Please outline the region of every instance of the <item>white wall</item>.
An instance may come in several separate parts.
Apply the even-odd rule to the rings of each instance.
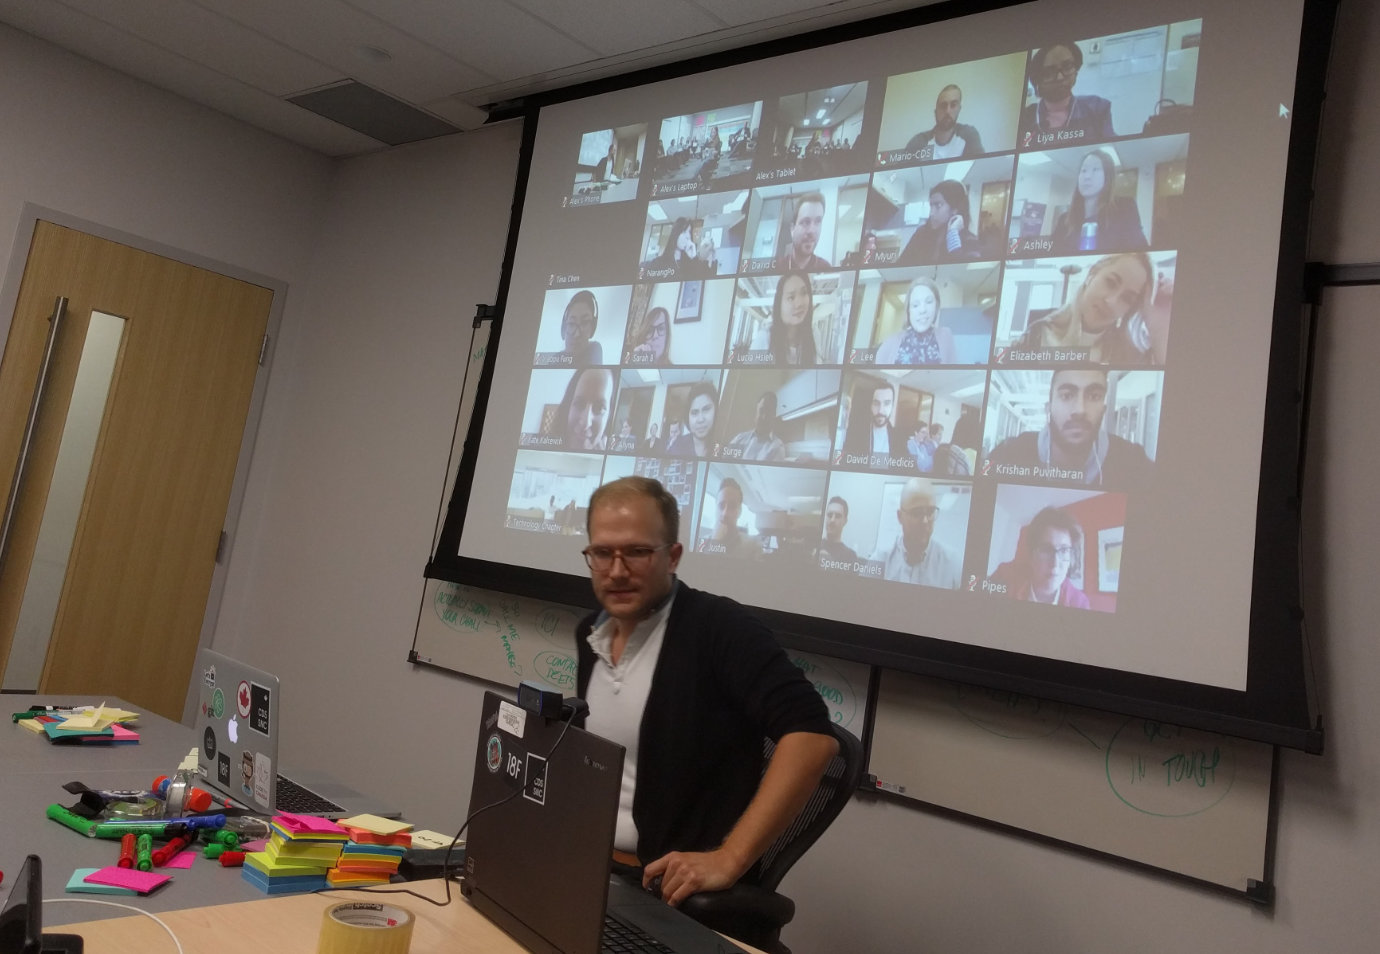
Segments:
[[[16,247],[16,228],[24,203],[31,203],[193,254],[292,283],[302,276],[314,245],[333,168],[331,160],[0,25],[0,256],[7,263]],[[0,313],[0,341],[9,332],[9,308]],[[27,234],[17,240],[20,251],[27,250]]]
[[[518,127],[501,126],[333,165],[277,140],[1,28],[4,83],[0,85],[0,253],[7,253],[20,203],[28,200],[293,283],[214,645],[280,672],[289,688],[286,757],[331,768],[367,789],[393,796],[418,824],[456,828],[465,812],[481,684],[407,664],[443,480],[474,304],[493,300],[517,156]],[[1374,865],[1380,854],[1380,715],[1371,674],[1380,670],[1374,549],[1380,530],[1368,477],[1377,470],[1371,366],[1380,358],[1380,331],[1373,317],[1380,289],[1331,291],[1319,366],[1305,544],[1310,630],[1329,733],[1326,756],[1284,755],[1279,800],[1277,907],[1269,913],[1166,878],[910,808],[858,799],[784,885],[800,909],[786,937],[799,954],[847,951],[1072,952],[1241,950],[1261,954],[1371,950],[1380,924]],[[1323,148],[1313,255],[1334,262],[1380,261],[1376,168],[1380,152],[1380,66],[1364,52],[1380,48],[1380,19],[1373,0],[1343,4]]]

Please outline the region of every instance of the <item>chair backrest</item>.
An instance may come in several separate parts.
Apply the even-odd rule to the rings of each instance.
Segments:
[[[848,731],[837,725],[832,725],[833,733],[839,744],[839,751],[831,761],[818,786],[794,822],[768,849],[758,861],[756,884],[765,889],[774,891],[786,873],[814,843],[840,813],[860,785],[864,770],[864,758],[862,743]],[[775,744],[767,739],[765,746],[768,760],[774,750]]]

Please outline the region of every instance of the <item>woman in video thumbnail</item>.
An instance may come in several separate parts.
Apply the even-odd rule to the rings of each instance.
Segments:
[[[903,330],[883,341],[877,350],[875,360],[876,365],[927,365],[956,363],[953,333],[939,324],[941,297],[937,284],[929,278],[919,277],[911,281],[906,298],[906,325]]]
[[[974,261],[981,257],[979,239],[970,229],[969,196],[963,184],[955,180],[944,180],[936,184],[930,195],[930,215],[926,223],[917,229],[901,253],[898,264],[908,265]]]
[[[1073,87],[1084,60],[1082,50],[1073,41],[1060,41],[1036,51],[1031,60],[1028,79],[1039,100],[1024,107],[1021,125],[1021,141],[1023,146],[1052,141],[1055,135],[1062,132],[1067,134],[1064,138],[1110,139],[1115,136],[1111,114],[1111,103],[1102,97],[1091,95],[1073,95]]]
[[[1017,599],[1080,609],[1091,609],[1087,595],[1068,580],[1069,573],[1080,567],[1083,538],[1081,527],[1071,515],[1058,508],[1045,506],[1022,531],[1015,559],[999,565],[990,578],[992,582],[1005,585],[1007,595]]]
[[[672,365],[669,355],[671,331],[671,321],[669,313],[666,308],[658,306],[649,310],[638,324],[630,338],[633,343],[632,353],[634,357],[632,363],[638,366],[662,367]]]
[[[698,274],[699,269],[698,252],[692,230],[693,222],[687,217],[678,217],[673,224],[664,249],[660,255],[649,263],[651,269],[660,269],[673,268],[675,277],[688,277]]]
[[[691,385],[688,395],[684,432],[674,440],[667,450],[668,456],[687,457],[707,457],[712,453],[714,445],[714,432],[719,396],[715,386],[705,380]]]
[[[586,368],[576,372],[567,387],[559,407],[557,420],[563,429],[563,445],[565,449],[579,451],[603,451],[606,445],[606,429],[610,409],[613,403],[614,371],[601,368]]]
[[[1056,348],[1088,349],[1088,360],[1099,363],[1140,365],[1156,363],[1146,319],[1153,291],[1153,270],[1148,255],[1143,252],[1128,252],[1106,256],[1092,265],[1084,282],[1071,301],[1052,313],[1031,323],[1025,332],[1011,347],[1020,351]]]
[[[564,346],[562,353],[571,356],[576,366],[602,364],[602,346],[592,339],[597,328],[599,311],[596,297],[589,290],[581,290],[576,292],[564,310],[561,329]]]
[[[1060,254],[1105,250],[1140,250],[1148,248],[1137,206],[1133,199],[1112,196],[1117,165],[1106,150],[1096,149],[1086,154],[1080,164],[1073,195],[1070,200],[1068,212],[1060,217],[1053,232],[1053,252]]]
[[[813,295],[810,277],[805,271],[791,270],[783,275],[776,289],[768,335],[767,348],[772,354],[774,364],[806,367],[813,366],[818,362],[813,329]]]

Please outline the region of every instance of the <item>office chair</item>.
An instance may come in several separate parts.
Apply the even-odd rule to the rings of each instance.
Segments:
[[[864,770],[864,756],[861,742],[841,726],[833,725],[832,729],[840,749],[831,761],[817,788],[794,822],[762,856],[747,877],[727,890],[694,894],[682,903],[681,910],[712,929],[773,954],[790,954],[790,950],[780,941],[780,929],[794,917],[795,903],[775,890],[786,873],[834,820],[859,786]],[[773,742],[765,740],[765,755],[769,759],[775,747]]]

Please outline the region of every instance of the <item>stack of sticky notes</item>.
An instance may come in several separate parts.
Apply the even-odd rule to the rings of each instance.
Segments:
[[[120,723],[138,719],[138,714],[121,708],[109,707],[103,703],[98,706],[87,706],[70,709],[55,709],[44,711],[33,711],[29,718],[21,718],[16,713],[16,722],[24,728],[47,737],[52,743],[65,744],[94,743],[101,744],[130,744],[139,742],[139,734]]]
[[[282,812],[270,821],[271,833],[264,851],[246,854],[242,875],[244,879],[269,894],[318,890],[327,887],[327,872],[334,868],[349,837],[348,833],[334,822],[324,818]]]
[[[395,872],[412,840],[410,824],[382,818],[376,815],[364,814],[342,820],[340,824],[349,837],[342,850],[335,868],[327,872],[327,880],[332,887],[353,887],[387,883]]]

